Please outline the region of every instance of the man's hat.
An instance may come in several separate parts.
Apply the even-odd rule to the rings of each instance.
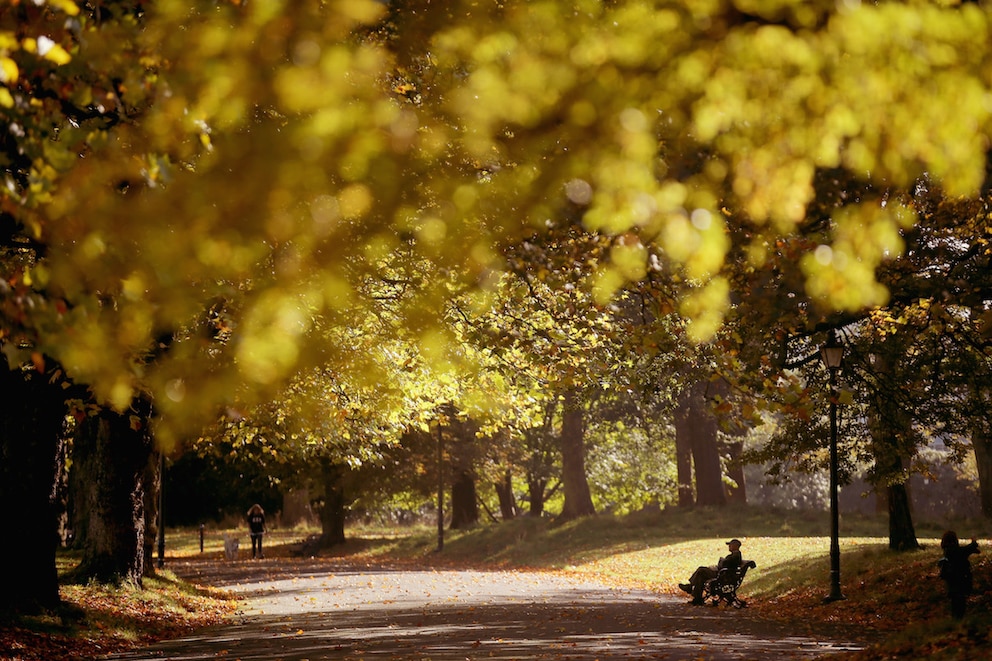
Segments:
[[[732,545],[735,544],[739,546],[741,546],[741,541],[735,538],[725,543],[728,545]]]

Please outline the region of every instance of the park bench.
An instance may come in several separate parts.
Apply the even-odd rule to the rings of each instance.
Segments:
[[[703,600],[709,602],[714,605],[718,605],[721,601],[736,608],[741,608],[747,605],[746,601],[738,597],[737,592],[749,569],[756,568],[756,563],[752,560],[746,560],[737,568],[724,568],[719,570],[717,577],[710,580],[704,585]]]

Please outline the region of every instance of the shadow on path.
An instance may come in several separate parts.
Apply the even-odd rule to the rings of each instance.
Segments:
[[[747,610],[689,606],[683,600],[642,590],[617,589],[595,582],[554,574],[500,571],[406,570],[291,564],[266,561],[244,569],[238,581],[220,576],[226,568],[194,567],[177,568],[177,572],[195,581],[213,572],[212,583],[233,591],[245,600],[240,622],[201,631],[197,635],[162,643],[145,650],[109,657],[121,661],[235,659],[243,661],[316,661],[320,659],[419,659],[436,661],[474,659],[802,659],[862,648],[865,643],[855,630],[824,632],[823,637],[795,636],[785,625],[755,618]]]

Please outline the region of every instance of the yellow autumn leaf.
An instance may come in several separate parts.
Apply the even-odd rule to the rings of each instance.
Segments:
[[[14,106],[14,100],[8,89],[5,87],[0,87],[0,107],[4,107],[9,108]]]
[[[0,56],[0,82],[5,83],[13,83],[17,81],[19,73],[17,65],[10,57]]]
[[[58,65],[65,65],[71,61],[71,57],[69,53],[57,43],[52,42],[47,48],[43,48],[43,43],[39,39],[39,51],[45,59],[53,62]]]
[[[838,404],[848,406],[854,404],[854,394],[851,390],[847,389],[841,389],[838,394]]]
[[[36,39],[32,38],[26,38],[21,42],[21,46],[24,51],[32,53],[36,53],[46,59],[59,65],[63,65],[71,61],[71,57],[68,52],[53,40],[46,36],[42,36]]]
[[[635,239],[612,246],[610,253],[611,261],[623,277],[630,281],[637,281],[643,279],[646,275],[647,250],[640,242]]]
[[[62,11],[71,16],[75,16],[79,14],[79,7],[71,0],[48,0],[47,4],[54,8]]]
[[[613,296],[624,284],[624,277],[614,266],[610,265],[599,270],[594,276],[592,282],[592,286],[594,298],[597,303],[603,305],[607,303]]]

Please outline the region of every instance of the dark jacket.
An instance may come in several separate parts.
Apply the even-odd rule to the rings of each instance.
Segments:
[[[736,569],[740,567],[742,563],[742,553],[738,550],[730,553],[726,556],[720,559],[718,565],[718,569]]]
[[[978,553],[978,546],[976,540],[964,546],[950,546],[944,549],[944,557],[939,560],[940,576],[947,584],[949,592],[968,595],[971,591],[973,578],[969,558],[971,554]]]
[[[265,519],[264,514],[255,512],[256,513],[248,513],[247,519],[251,535],[252,534],[260,534],[265,532]]]

